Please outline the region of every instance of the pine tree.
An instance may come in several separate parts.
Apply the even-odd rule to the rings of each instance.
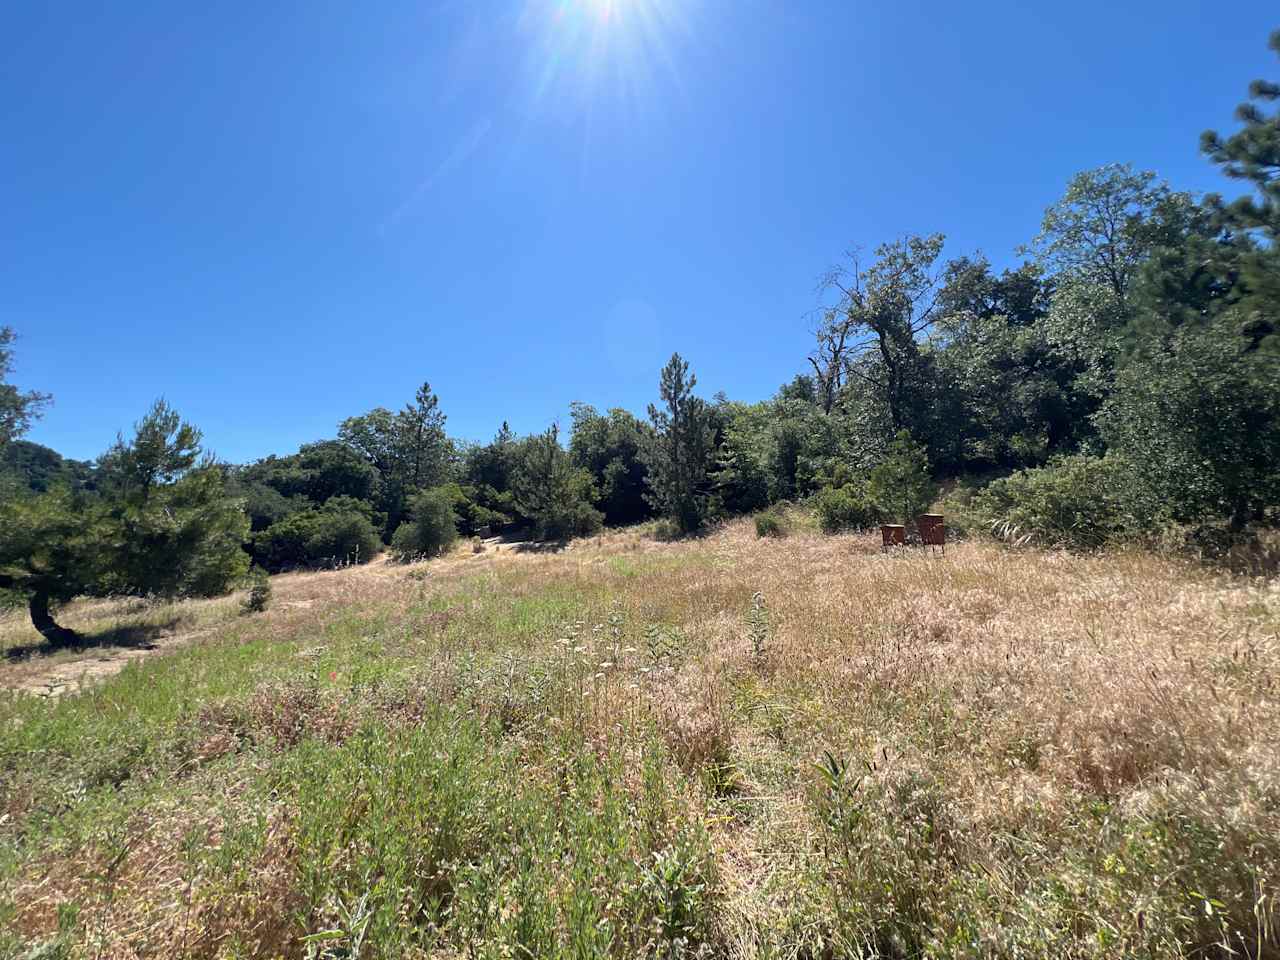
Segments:
[[[13,591],[26,600],[34,627],[53,645],[76,641],[76,634],[53,621],[52,607],[82,594],[204,596],[225,593],[247,571],[248,559],[242,548],[250,526],[239,502],[226,494],[223,469],[201,453],[199,431],[184,421],[162,400],[138,423],[132,440],[120,439],[100,460],[103,496],[93,497],[58,488],[41,495],[8,498],[0,504],[0,589]]]
[[[1201,149],[1228,177],[1251,182],[1256,192],[1227,204],[1216,194],[1206,198],[1206,204],[1218,214],[1227,233],[1237,232],[1236,243],[1241,249],[1232,269],[1235,294],[1240,303],[1238,332],[1246,342],[1246,351],[1273,356],[1280,355],[1280,176],[1280,108],[1265,114],[1263,105],[1280,101],[1280,84],[1258,78],[1249,86],[1250,100],[1238,106],[1236,114],[1245,126],[1225,139],[1212,130],[1201,136]],[[1280,55],[1280,29],[1271,34],[1269,47]],[[1261,234],[1262,243],[1253,242],[1256,234]]]
[[[554,425],[545,432],[529,438],[522,444],[513,479],[516,506],[520,513],[533,523],[536,537],[543,540],[552,539],[560,540],[597,533],[602,524],[602,514],[590,505],[596,496],[589,473],[573,464],[569,454],[561,445],[558,438],[558,426]]]
[[[447,444],[445,429],[446,416],[439,408],[438,398],[431,391],[429,383],[424,382],[416,392],[414,402],[407,405],[398,416],[407,484],[412,490],[433,485],[442,481],[445,468]]]
[[[1243,128],[1224,140],[1216,131],[1206,131],[1201,138],[1201,148],[1230,178],[1251,181],[1259,196],[1245,196],[1222,208],[1232,225],[1246,230],[1259,229],[1272,241],[1280,240],[1280,109],[1267,116],[1260,105],[1280,101],[1280,84],[1258,78],[1249,86],[1250,100],[1237,107],[1237,116],[1244,124]],[[1280,29],[1270,36],[1269,47],[1280,56]]]
[[[649,404],[648,413],[655,433],[646,452],[650,503],[662,514],[676,523],[682,531],[691,532],[700,528],[708,519],[710,478],[714,465],[714,435],[710,407],[692,393],[697,382],[685,361],[676,352],[661,372],[660,395],[664,408]]]
[[[928,458],[924,446],[914,441],[908,431],[900,431],[890,446],[886,458],[870,472],[870,492],[872,497],[884,511],[904,524],[909,524],[930,505],[937,493],[937,487],[931,478]]]

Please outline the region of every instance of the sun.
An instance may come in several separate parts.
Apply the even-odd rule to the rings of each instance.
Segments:
[[[627,5],[625,0],[578,0],[586,8],[587,12],[598,20],[606,22],[613,20],[619,9]]]
[[[693,8],[702,0],[527,0],[522,22],[528,27],[531,41],[529,51],[536,78],[531,88],[536,99],[554,98],[570,90],[589,99],[596,99],[612,87],[635,99],[655,90],[663,77],[676,80],[676,50],[693,35],[689,18]]]

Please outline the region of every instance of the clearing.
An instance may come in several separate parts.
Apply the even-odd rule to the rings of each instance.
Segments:
[[[94,636],[92,648],[43,655],[20,616],[0,621],[0,957],[821,956],[1264,956],[1275,950],[1280,876],[1280,585],[1223,577],[1175,560],[1133,552],[1084,557],[962,542],[937,555],[882,556],[873,538],[802,533],[760,541],[743,521],[702,539],[661,545],[629,529],[548,553],[464,548],[437,562],[276,576],[268,612],[242,616],[238,597],[160,606],[93,600],[64,611],[65,622]]]

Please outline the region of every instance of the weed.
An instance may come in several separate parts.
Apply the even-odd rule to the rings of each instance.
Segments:
[[[771,628],[768,608],[763,593],[758,591],[752,595],[746,619],[748,628],[748,636],[751,644],[753,660],[758,664],[762,663],[769,651],[771,636]]]

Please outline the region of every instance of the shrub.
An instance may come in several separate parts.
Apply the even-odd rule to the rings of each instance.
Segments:
[[[785,537],[789,532],[787,519],[780,509],[774,507],[756,514],[755,519],[756,534],[758,538],[771,537]]]
[[[924,446],[914,441],[907,431],[900,431],[891,445],[885,459],[872,470],[869,479],[869,496],[887,516],[891,516],[907,525],[927,509],[937,494],[937,486],[930,476],[928,459]]]
[[[348,562],[361,563],[372,559],[381,549],[381,541],[371,521],[360,513],[322,509],[313,525],[305,543],[306,552],[311,565],[324,565]]]
[[[651,530],[651,537],[658,542],[670,542],[679,538],[682,533],[678,524],[674,521],[667,518],[660,518],[653,523]]]
[[[1138,533],[1138,523],[1132,513],[1132,498],[1126,494],[1133,484],[1129,466],[1114,455],[1102,458],[1077,455],[1060,459],[1044,467],[1020,471],[995,481],[973,496],[970,505],[973,515],[996,535],[1016,542],[1084,549],[1093,548]]]
[[[545,513],[535,521],[534,529],[535,535],[539,540],[566,540],[576,537],[589,536],[600,532],[603,526],[603,515],[584,500],[571,503],[564,504]]]
[[[465,485],[450,483],[441,487],[450,493],[459,531],[462,535],[471,536],[488,532],[496,532],[511,522],[514,505],[512,495],[508,492],[499,493],[486,485]]]
[[[975,534],[989,530],[989,523],[985,518],[977,515],[973,506],[974,488],[961,483],[951,490],[944,498],[939,511],[945,516],[946,530],[948,539],[962,539]]]
[[[865,529],[880,522],[884,515],[877,505],[854,484],[836,488],[828,487],[818,492],[814,498],[814,505],[820,527],[826,534]]]
[[[271,572],[301,567],[318,567],[340,562],[366,562],[377,554],[382,544],[372,522],[366,514],[340,503],[336,506],[299,512],[273,524],[253,537],[251,551],[256,562]]]
[[[261,566],[255,566],[249,574],[250,586],[248,594],[243,604],[243,611],[249,614],[263,612],[268,608],[270,602],[272,590],[268,574]]]
[[[435,487],[419,493],[410,503],[411,519],[400,525],[393,536],[391,546],[393,555],[402,563],[417,557],[431,557],[440,555],[452,546],[458,537],[457,517],[454,511],[454,495],[447,487]]]

